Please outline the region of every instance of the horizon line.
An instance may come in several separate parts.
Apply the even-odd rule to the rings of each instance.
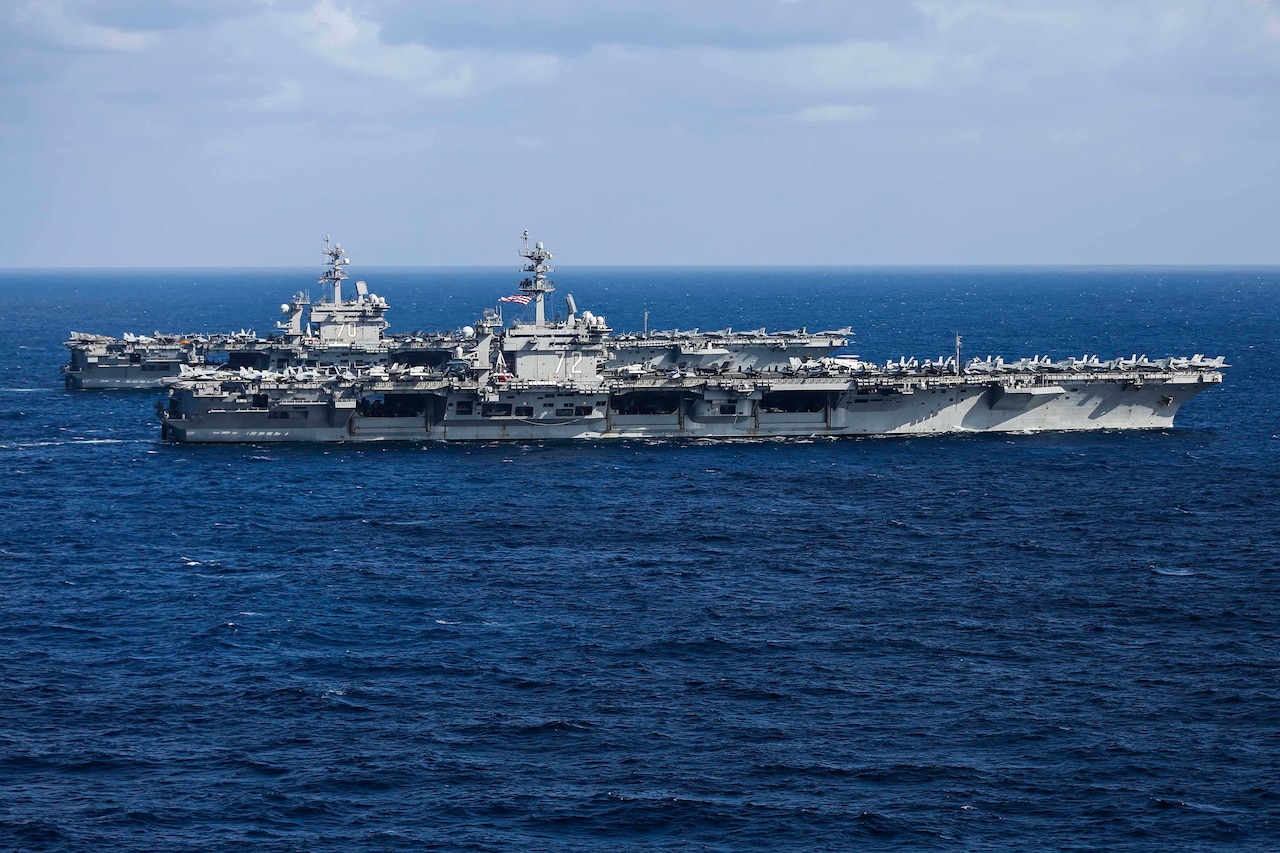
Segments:
[[[1210,269],[1280,269],[1280,261],[1260,263],[1249,262],[1233,263],[1164,263],[1160,262],[1108,263],[813,263],[728,264],[724,263],[620,264],[580,264],[558,265],[557,271],[596,269],[633,270],[638,269],[671,270],[678,269],[802,269],[851,270],[1030,269],[1075,269],[1079,270],[1152,269],[1166,270],[1177,269],[1197,270]],[[121,265],[13,266],[0,265],[0,273],[47,272],[155,272],[178,271],[283,271],[313,270],[317,265],[272,265],[191,266],[181,265],[130,266]],[[362,265],[360,269],[375,270],[507,270],[519,264],[378,264]]]

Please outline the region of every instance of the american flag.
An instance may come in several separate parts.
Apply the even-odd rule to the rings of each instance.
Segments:
[[[531,300],[530,296],[523,294],[518,294],[500,297],[499,301],[504,302],[517,303],[521,305],[528,305]]]

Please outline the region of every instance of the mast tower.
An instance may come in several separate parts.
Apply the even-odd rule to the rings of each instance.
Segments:
[[[520,288],[522,292],[531,296],[535,304],[535,325],[540,327],[545,325],[545,314],[544,299],[547,294],[554,291],[553,282],[545,276],[555,270],[546,262],[554,258],[554,254],[545,250],[543,242],[537,242],[532,250],[529,245],[529,230],[524,230],[521,256],[530,261],[522,270],[527,273],[532,273],[532,277],[520,281]]]
[[[345,254],[339,245],[331,242],[330,236],[326,235],[323,253],[328,259],[328,267],[318,280],[319,284],[331,286],[331,301],[336,304],[341,303],[341,282],[348,278],[342,268],[350,264],[350,260]]]

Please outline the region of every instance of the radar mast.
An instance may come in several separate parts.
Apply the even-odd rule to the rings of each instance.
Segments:
[[[341,282],[348,278],[342,268],[350,263],[339,244],[331,242],[330,235],[326,235],[323,253],[328,259],[328,267],[318,280],[319,284],[331,286],[331,301],[336,304],[341,303]]]
[[[523,231],[523,245],[520,255],[528,260],[529,264],[522,268],[524,272],[533,274],[531,278],[527,278],[521,281],[520,290],[533,298],[535,305],[535,325],[539,327],[545,325],[545,314],[544,299],[546,294],[554,291],[553,282],[546,277],[547,273],[555,271],[546,262],[554,258],[554,254],[545,250],[543,242],[537,242],[532,250],[529,245],[529,230]]]

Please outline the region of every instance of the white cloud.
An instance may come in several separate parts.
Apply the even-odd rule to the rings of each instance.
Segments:
[[[16,9],[13,18],[19,24],[26,24],[49,40],[62,46],[82,49],[132,52],[144,50],[156,44],[160,40],[156,34],[143,31],[131,31],[79,21],[68,17],[60,0],[31,0]]]
[[[797,121],[812,123],[846,123],[866,120],[874,114],[873,108],[863,105],[827,104],[803,108],[792,117]]]
[[[551,56],[535,54],[499,54],[480,51],[452,51],[433,49],[417,43],[391,44],[383,40],[379,24],[338,6],[331,0],[321,0],[304,12],[279,14],[276,18],[287,37],[325,62],[349,70],[402,83],[425,94],[441,96],[462,96],[490,86],[542,81],[552,76],[557,68],[557,60]]]
[[[431,50],[418,44],[388,45],[381,40],[379,25],[370,21],[358,19],[350,12],[339,8],[329,0],[320,0],[311,10],[290,16],[288,27],[299,43],[321,59],[344,68],[405,83],[426,93],[437,95],[462,95],[468,92],[474,81],[474,70],[468,63],[441,51]]]

